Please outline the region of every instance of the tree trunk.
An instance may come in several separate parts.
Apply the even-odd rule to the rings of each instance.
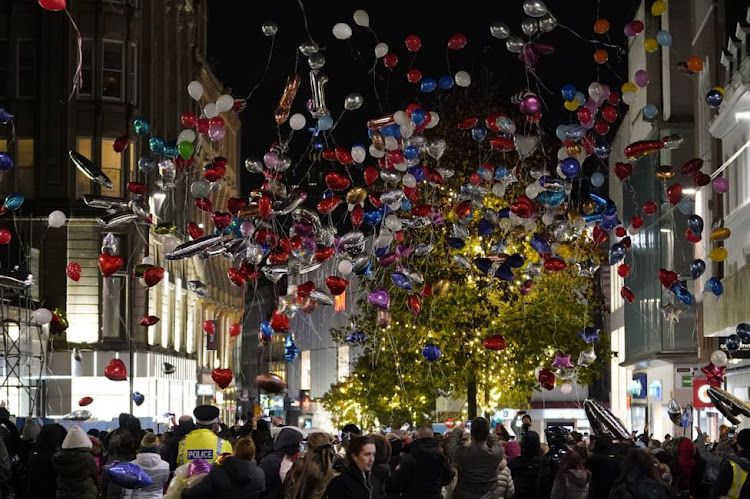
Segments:
[[[468,406],[468,420],[474,419],[477,415],[477,385],[476,380],[474,377],[468,384],[467,388]]]

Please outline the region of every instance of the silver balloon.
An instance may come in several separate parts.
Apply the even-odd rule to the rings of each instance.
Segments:
[[[558,25],[556,18],[551,14],[547,14],[539,20],[539,30],[544,33],[552,31]]]
[[[398,183],[401,179],[402,175],[398,171],[390,170],[381,170],[380,175],[381,179],[387,183],[394,184]]]
[[[257,265],[261,263],[264,257],[264,254],[262,246],[256,243],[252,242],[247,242],[245,250],[245,256],[249,264]]]
[[[325,99],[324,85],[327,83],[328,79],[324,74],[320,74],[318,70],[311,70],[309,74],[310,76],[310,82],[312,93],[312,107],[311,114],[314,119],[330,114],[326,106]]]
[[[325,56],[321,53],[316,53],[308,56],[308,63],[309,67],[313,70],[318,70],[322,68],[325,64],[326,60],[325,61]]]
[[[679,426],[681,425],[682,409],[679,403],[675,400],[671,399],[668,403],[667,409],[668,415],[670,419],[675,425]]]
[[[283,154],[278,157],[278,161],[274,171],[281,172],[286,171],[291,165],[291,159],[287,154]]]
[[[360,271],[366,268],[370,262],[370,257],[366,254],[357,256],[352,263],[352,271],[356,272]]]
[[[495,22],[490,27],[490,32],[492,36],[498,39],[507,39],[510,35],[510,30],[507,24],[500,22]]]
[[[536,19],[531,17],[527,17],[522,20],[521,24],[522,32],[528,36],[531,36],[535,34],[539,31],[539,21]]]
[[[594,350],[594,346],[590,348],[579,353],[578,364],[580,366],[589,366],[595,361],[597,357]]]
[[[545,16],[549,12],[547,7],[542,0],[524,0],[523,5],[523,9],[526,15],[533,17],[541,17]]]
[[[455,263],[461,267],[466,270],[471,270],[472,265],[471,264],[471,263],[467,257],[461,254],[457,254],[453,256],[453,258],[454,263]]]
[[[327,293],[323,291],[318,290],[314,290],[310,292],[310,298],[317,303],[322,305],[333,306],[334,304],[334,300],[332,296]]]
[[[429,226],[431,222],[429,217],[413,217],[409,218],[401,218],[402,226],[408,229],[417,229]]]
[[[73,350],[73,358],[78,362],[82,361],[82,355],[79,348],[77,347],[76,346]]]
[[[357,93],[351,93],[345,98],[344,106],[346,110],[355,110],[361,107],[363,103],[363,98],[361,94]]]
[[[381,195],[380,200],[384,203],[390,205],[395,203],[399,203],[403,200],[404,196],[403,190],[399,189],[395,189],[386,192]]]
[[[79,421],[85,421],[91,418],[93,414],[89,411],[84,409],[80,409],[71,412],[63,416],[62,420]]]
[[[309,57],[311,55],[318,52],[319,48],[317,44],[311,40],[302,43],[299,47],[300,52],[304,55]]]
[[[627,430],[620,420],[615,416],[596,399],[590,398],[584,401],[584,407],[585,413],[592,429],[597,435],[602,434],[609,434],[613,439],[620,440],[627,440],[630,436]]]
[[[206,198],[210,191],[210,185],[208,181],[202,180],[197,180],[192,183],[190,187],[190,191],[194,198]]]
[[[520,53],[522,50],[524,45],[524,41],[517,37],[509,37],[506,41],[506,46],[509,51],[513,53]]]
[[[725,404],[734,416],[742,415],[746,417],[750,417],[750,404],[744,401],[727,391],[719,387],[712,386],[708,388],[707,393],[712,400],[719,400]]]
[[[208,289],[202,281],[196,280],[189,280],[188,283],[189,289],[199,296],[204,297],[208,296]]]
[[[434,245],[421,243],[416,246],[414,252],[416,256],[424,256],[432,252],[434,248]]]
[[[261,27],[262,33],[266,36],[270,37],[275,36],[278,30],[278,27],[276,23],[272,21],[265,21]]]
[[[263,162],[259,158],[253,157],[248,157],[245,161],[245,166],[246,170],[252,173],[262,173],[264,168]]]
[[[469,238],[470,232],[467,226],[463,224],[457,223],[453,223],[453,232],[452,237],[463,239]]]

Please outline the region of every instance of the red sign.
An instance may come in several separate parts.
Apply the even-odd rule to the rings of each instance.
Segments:
[[[707,389],[711,386],[705,378],[693,379],[693,407],[697,409],[704,408],[713,407],[713,405],[707,394]]]
[[[448,418],[445,422],[446,429],[450,430],[451,429],[453,428],[455,423],[453,419],[452,418]]]

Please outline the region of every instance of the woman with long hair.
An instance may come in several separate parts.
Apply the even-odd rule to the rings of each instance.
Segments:
[[[589,494],[589,483],[591,479],[591,472],[584,467],[583,460],[580,454],[576,451],[571,449],[562,455],[560,465],[554,480],[551,495],[551,499],[587,499]]]
[[[349,464],[341,473],[332,480],[325,492],[325,496],[329,499],[377,499],[381,497],[383,488],[381,483],[371,472],[375,460],[376,448],[374,440],[369,436],[354,436],[350,440],[346,450],[346,457]]]
[[[670,498],[669,487],[660,479],[658,464],[651,454],[635,448],[627,452],[622,465],[621,475],[610,494],[609,499],[666,499]]]
[[[307,450],[304,456],[295,460],[284,482],[284,499],[321,499],[328,485],[335,475],[332,467],[333,455],[333,449],[329,435],[321,432],[308,434],[307,441]]]

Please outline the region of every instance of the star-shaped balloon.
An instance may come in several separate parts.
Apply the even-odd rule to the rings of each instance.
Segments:
[[[591,348],[581,351],[579,355],[578,362],[577,362],[579,366],[588,366],[592,364],[596,360],[597,356],[595,353],[593,346]]]
[[[592,343],[600,340],[599,333],[600,329],[592,327],[586,327],[579,332],[579,336],[587,343]]]
[[[683,312],[671,303],[669,303],[661,307],[661,312],[664,319],[666,321],[669,323],[675,322],[679,322],[679,315]]]
[[[572,380],[576,378],[576,373],[575,368],[571,367],[569,368],[561,368],[556,371],[556,378],[562,381],[567,381]]]
[[[296,293],[291,293],[280,297],[278,303],[278,310],[283,313],[292,318],[300,308],[300,304],[297,298]]]
[[[293,339],[291,335],[286,337],[284,344],[284,355],[285,359],[289,362],[294,362],[297,356],[299,355],[300,351],[295,344]]]
[[[568,353],[564,354],[559,352],[555,354],[555,358],[551,365],[557,368],[570,368],[574,367],[571,361],[571,354]]]
[[[6,124],[14,119],[14,115],[5,109],[1,107],[0,108],[0,124]]]
[[[579,271],[579,276],[587,278],[593,278],[596,272],[600,267],[594,263],[592,259],[589,259],[585,261],[577,264]]]
[[[708,384],[719,386],[723,383],[726,366],[717,366],[710,362],[708,365],[701,368],[701,371],[706,374]]]
[[[355,331],[346,336],[346,341],[353,344],[357,344],[362,343],[367,340],[368,336],[364,332],[360,331]]]

